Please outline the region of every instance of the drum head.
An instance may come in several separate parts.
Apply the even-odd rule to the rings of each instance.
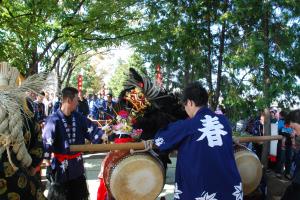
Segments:
[[[262,174],[262,166],[259,160],[255,154],[246,148],[238,149],[235,153],[235,158],[236,162],[242,181],[243,187],[243,191],[245,195],[249,194],[255,190],[258,186],[261,180]]]
[[[122,159],[116,164],[114,168],[111,172],[109,182],[110,191],[116,200],[131,200],[135,199],[150,200],[156,199],[162,190],[164,185],[164,171],[162,166],[158,160],[149,155],[145,154],[139,154],[135,155],[130,155]]]

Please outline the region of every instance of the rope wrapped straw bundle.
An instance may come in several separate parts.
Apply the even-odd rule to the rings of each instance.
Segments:
[[[18,168],[13,162],[11,158],[11,150],[16,156],[17,160],[19,160],[22,166],[27,167],[31,166],[32,159],[26,147],[23,135],[24,118],[28,118],[34,116],[29,110],[24,107],[24,102],[26,102],[26,92],[33,92],[37,94],[45,87],[43,86],[54,84],[55,80],[52,78],[46,78],[49,76],[45,73],[42,73],[34,75],[28,78],[19,86],[17,86],[17,79],[19,76],[19,72],[16,68],[10,67],[8,63],[2,61],[0,64],[0,158],[5,151],[7,152],[8,159],[14,170],[17,170]]]

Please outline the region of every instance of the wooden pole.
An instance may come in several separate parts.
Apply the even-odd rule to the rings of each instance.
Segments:
[[[233,139],[235,142],[242,143],[251,142],[258,143],[267,141],[276,140],[281,140],[283,137],[280,135],[276,135],[272,136],[256,136],[250,137],[252,136],[248,137],[233,137]]]
[[[94,144],[74,145],[70,145],[70,151],[83,152],[107,152],[113,150],[128,150],[132,149],[137,150],[141,150],[145,149],[145,147],[144,142],[138,142],[137,143],[133,143],[113,144]],[[278,135],[276,136],[263,136],[243,137],[235,137],[232,139],[236,142],[242,143],[249,142],[261,142],[275,140],[281,140],[283,136]]]
[[[138,142],[136,143],[131,143],[113,144],[96,144],[78,145],[70,145],[70,151],[89,152],[107,152],[113,150],[128,150],[132,149],[137,150],[141,150],[145,149],[145,146],[143,142]]]

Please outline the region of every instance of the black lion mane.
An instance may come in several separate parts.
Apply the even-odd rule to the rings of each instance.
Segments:
[[[130,109],[131,105],[124,99],[126,92],[130,91],[136,87],[139,87],[142,91],[151,104],[146,109],[142,111],[143,113],[142,117],[138,117],[135,124],[133,128],[142,129],[143,131],[140,138],[142,140],[148,140],[153,139],[157,131],[166,127],[170,123],[182,119],[186,119],[187,115],[181,105],[179,95],[171,93],[164,89],[155,85],[147,75],[142,76],[134,69],[130,67],[128,78],[125,83],[124,86],[125,89],[121,92],[119,96],[120,102],[121,107],[125,108]],[[169,152],[159,152],[159,157],[163,163],[165,168],[167,167],[167,163],[170,163]]]

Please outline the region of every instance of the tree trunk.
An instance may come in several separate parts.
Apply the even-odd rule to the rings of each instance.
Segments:
[[[221,90],[222,74],[223,60],[224,48],[226,36],[225,37],[226,29],[226,21],[223,21],[222,25],[222,29],[220,35],[220,41],[219,52],[218,61],[217,78],[216,89],[213,102],[212,103],[212,109],[214,109],[214,111],[219,103],[219,99]],[[228,2],[227,0],[224,2],[224,6],[223,13],[226,13],[228,8]]]
[[[32,53],[31,62],[31,64],[29,66],[28,74],[25,75],[27,76],[31,76],[29,75],[37,74],[38,72],[38,65],[39,61],[38,61],[37,46]]]
[[[72,75],[72,73],[74,69],[74,67],[72,67],[67,75],[66,82],[66,84],[64,85],[69,86],[71,77]]]
[[[172,89],[170,88],[170,84],[171,80],[170,82],[171,78],[171,70],[170,69],[171,65],[167,66],[166,68],[165,81],[166,85],[166,89],[168,90]]]
[[[55,67],[55,70],[57,78],[57,93],[61,94],[59,93],[61,93],[62,84],[60,70],[60,61],[58,60]]]
[[[62,81],[65,82],[65,86],[69,86],[69,82],[73,71],[75,68],[74,63],[75,65],[75,61],[77,57],[78,56],[73,56],[75,55],[71,54],[71,58],[68,63],[67,65],[67,69],[64,75],[63,74],[63,78]]]
[[[264,117],[263,134],[266,136],[270,135],[271,131],[270,114],[270,112],[268,108],[265,108],[264,111]],[[265,169],[269,168],[268,167],[268,158],[270,147],[270,142],[264,142],[263,146],[262,155],[261,161]]]
[[[269,36],[269,7],[268,3],[264,3],[263,12],[264,10],[262,22],[262,27],[264,35],[265,48],[263,51],[264,64],[263,68],[264,84],[263,90],[265,102],[266,107],[264,111],[265,118],[264,123],[264,135],[270,135],[271,126],[270,123],[270,112],[269,114],[270,100],[269,88],[270,86],[270,75],[269,54],[270,45]],[[267,169],[268,165],[268,158],[270,145],[267,141],[263,146],[262,159],[262,163]]]
[[[189,82],[190,84],[190,70],[189,72],[190,68],[190,65],[186,63],[185,62],[184,71],[184,86],[185,88],[188,84]]]
[[[211,62],[212,46],[211,44],[213,40],[212,38],[211,29],[211,16],[209,12],[208,20],[208,24],[207,31],[208,39],[209,43],[207,48],[208,51],[206,64],[208,71],[207,76],[207,80],[209,89],[208,93],[209,91],[210,96],[209,100],[209,104],[212,105],[213,99],[211,95],[212,93],[213,95],[213,87],[212,80],[213,66]]]
[[[165,69],[166,67],[165,80],[164,78],[165,82],[164,80],[166,87],[167,91],[168,90],[172,89],[170,88],[171,76],[171,69],[170,69],[172,66],[172,53],[170,49],[167,49],[167,58],[166,65]]]
[[[69,50],[71,46],[68,44],[66,44],[63,50],[58,53],[58,54],[54,59],[52,66],[49,70],[50,71],[52,71],[57,65],[57,64],[64,54]]]

